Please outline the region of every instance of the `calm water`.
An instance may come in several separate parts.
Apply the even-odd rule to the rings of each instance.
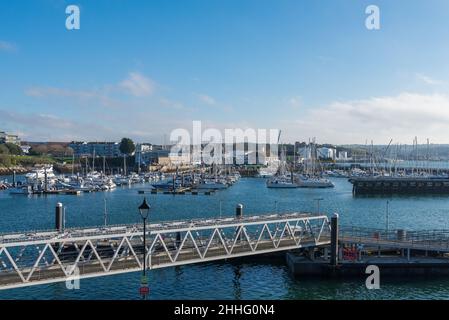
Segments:
[[[228,189],[209,196],[171,195],[147,195],[152,207],[151,220],[173,220],[220,216],[220,201],[222,205],[221,216],[233,216],[236,203],[243,203],[245,215],[273,212],[310,211],[317,211],[316,198],[322,198],[320,210],[328,214],[335,212],[340,214],[342,224],[351,224],[368,227],[385,228],[386,218],[386,201],[390,200],[389,228],[422,229],[449,229],[449,197],[399,197],[389,198],[377,197],[353,198],[352,187],[345,179],[334,179],[335,188],[322,190],[290,189],[267,189],[263,179],[244,179]],[[292,279],[283,262],[249,261],[240,262],[219,262],[155,270],[150,272],[151,299],[365,299],[449,299],[449,278],[433,280],[381,280],[381,290],[366,290],[364,282],[357,280],[343,281],[305,280]],[[12,196],[5,192],[0,192],[0,232],[35,229],[52,229],[54,221],[54,207],[57,202],[63,202],[66,207],[67,226],[89,226],[102,224],[105,198],[109,224],[116,224],[140,222],[140,217],[136,208],[142,202],[142,195],[137,195],[138,186],[127,189],[118,189],[112,192],[85,194],[78,196]],[[139,272],[120,275],[81,280],[81,290],[67,290],[64,283],[52,284],[12,290],[0,291],[0,299],[139,299],[138,290],[140,278]]]

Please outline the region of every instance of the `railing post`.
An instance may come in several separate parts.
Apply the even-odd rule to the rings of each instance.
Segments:
[[[236,219],[240,220],[241,219],[243,218],[243,205],[241,204],[237,204],[236,209]],[[237,235],[239,233],[241,228],[244,228],[240,226],[240,228],[239,226],[236,231]],[[238,237],[238,241],[240,241],[242,240],[242,236],[241,233]]]
[[[338,219],[339,217],[337,213],[333,213],[335,214],[331,217],[331,256],[330,263],[333,267],[338,265]]]

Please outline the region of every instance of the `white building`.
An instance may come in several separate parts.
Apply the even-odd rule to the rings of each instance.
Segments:
[[[0,143],[10,143],[18,145],[20,145],[21,141],[18,135],[9,134],[5,132],[1,131],[0,132]]]
[[[169,153],[168,156],[170,163],[174,165],[190,165],[191,163],[191,158],[190,154],[183,154],[173,153]]]
[[[311,159],[311,148],[307,147],[303,147],[303,148],[298,149],[299,159],[300,157],[299,161],[303,160],[307,160]]]
[[[27,145],[21,145],[20,148],[21,148],[23,153],[26,154],[28,154],[30,149],[31,149],[31,146]]]
[[[339,151],[338,154],[337,160],[348,160],[348,152],[346,151]]]
[[[317,154],[318,158],[325,159],[330,159],[335,160],[336,158],[336,149],[334,148],[322,147],[317,149]]]

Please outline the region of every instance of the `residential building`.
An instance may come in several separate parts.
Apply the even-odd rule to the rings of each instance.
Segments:
[[[346,160],[350,159],[348,157],[348,152],[346,151],[339,151],[338,153],[337,160]]]
[[[21,142],[20,138],[16,135],[9,134],[5,132],[0,132],[0,144],[3,143],[10,143],[15,144],[20,146]]]
[[[325,159],[330,159],[335,160],[336,158],[336,149],[334,148],[324,147],[320,147],[322,148],[318,148],[317,151],[318,158]]]
[[[70,142],[69,147],[74,150],[74,155],[77,157],[87,156],[91,156],[95,153],[96,156],[102,156],[110,158],[111,157],[116,157],[123,156],[120,150],[120,143],[116,142]]]
[[[141,150],[137,149],[136,154],[135,160],[137,165],[140,162],[141,165],[149,165],[155,163],[156,163],[160,164],[162,158],[166,158],[168,162],[170,152],[169,150],[157,149],[156,150],[153,146],[151,149],[145,150]]]

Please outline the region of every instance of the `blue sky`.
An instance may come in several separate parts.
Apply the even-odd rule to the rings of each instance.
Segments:
[[[415,136],[435,142],[449,142],[449,43],[449,2],[445,0],[416,1],[284,0],[215,0],[141,1],[98,0],[94,1],[25,0],[0,2],[0,129],[18,133],[25,139],[51,141],[79,139],[94,140],[116,140],[125,135],[140,141],[161,142],[162,137],[176,128],[191,128],[193,120],[202,120],[204,127],[229,128],[282,128],[284,141],[306,140],[315,136],[319,142],[342,143],[364,143],[366,139],[385,144],[392,138],[395,142],[410,143]],[[81,12],[81,29],[69,31],[65,27],[65,7],[70,4],[79,5]],[[365,28],[365,8],[372,3],[380,8],[381,30],[372,31]]]

